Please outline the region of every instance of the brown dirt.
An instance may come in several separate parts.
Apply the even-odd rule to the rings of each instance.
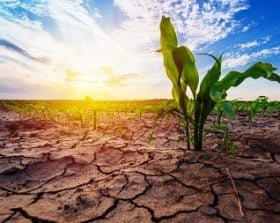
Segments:
[[[232,157],[217,148],[220,135],[214,132],[208,132],[205,137],[204,150],[199,152],[186,149],[186,143],[180,140],[181,131],[174,119],[169,118],[159,123],[157,127],[153,127],[151,115],[147,114],[140,118],[126,117],[111,117],[109,122],[104,121],[100,123],[97,131],[40,120],[1,110],[0,115],[0,222],[140,222],[257,222],[280,222],[280,120],[272,116],[258,118],[252,129],[248,129],[246,119],[240,116],[235,120],[226,120],[231,128],[231,136],[238,149],[236,157]],[[225,169],[228,168],[236,186],[244,215],[241,215],[231,181]],[[149,142],[149,134],[154,139]]]

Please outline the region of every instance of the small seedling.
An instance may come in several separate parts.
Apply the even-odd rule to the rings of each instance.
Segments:
[[[262,111],[263,116],[266,110],[269,105],[268,98],[264,96],[260,96],[254,101],[250,104],[250,109],[248,113],[249,128],[253,127],[252,126],[253,121],[257,115],[259,111]]]
[[[216,130],[223,135],[223,136],[219,144],[219,146],[221,149],[225,149],[230,155],[236,155],[236,147],[230,138],[229,133],[229,129],[227,125],[213,125],[211,128],[215,130]]]

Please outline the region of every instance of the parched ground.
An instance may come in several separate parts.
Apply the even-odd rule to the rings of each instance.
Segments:
[[[228,120],[231,130],[231,137],[239,150],[235,158],[216,148],[220,134],[209,132],[205,135],[204,150],[199,152],[186,150],[185,142],[180,140],[181,131],[177,123],[171,118],[164,120],[155,128],[150,114],[140,118],[126,117],[111,117],[110,122],[102,121],[97,131],[32,118],[1,110],[0,115],[0,222],[7,222],[130,222],[135,223],[156,222],[191,222],[244,222],[269,223],[280,222],[280,119],[275,116],[259,117],[252,128],[248,130],[246,118],[240,116],[234,121]],[[240,206],[234,188],[234,184],[240,200]]]

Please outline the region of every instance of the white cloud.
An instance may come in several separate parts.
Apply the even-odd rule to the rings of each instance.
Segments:
[[[242,50],[246,49],[256,46],[260,45],[259,44],[255,39],[254,41],[240,44],[241,51]]]
[[[242,66],[246,64],[250,61],[250,55],[246,54],[238,57],[225,59],[223,62],[223,68],[225,69],[234,68]]]
[[[241,32],[247,32],[250,28],[250,26],[248,25],[243,27]]]
[[[265,57],[275,55],[280,55],[280,46],[276,47],[275,47],[268,49],[264,49],[260,51],[252,53],[253,57],[254,58],[256,59]]]
[[[241,47],[239,48],[243,51],[253,47],[259,46],[267,43],[271,40],[271,36],[267,35],[269,36],[266,36],[260,39],[259,41],[255,40],[248,42],[239,44],[235,47]]]
[[[235,58],[240,57],[243,52],[246,51],[250,50],[251,52],[253,49],[255,50],[261,46],[266,44],[269,43],[272,37],[270,35],[266,35],[268,36],[265,36],[256,40],[249,41],[244,43],[241,43],[234,45],[232,49],[228,51],[224,54],[224,57],[228,57]],[[228,48],[230,48],[229,46]]]
[[[223,67],[224,69],[237,68],[243,66],[247,64],[255,61],[261,59],[271,56],[276,55],[280,55],[280,46],[276,47],[265,49],[255,52],[248,54],[247,53],[242,55],[238,54],[232,57],[233,58],[228,58],[223,61]]]
[[[271,40],[271,36],[269,35],[262,38],[262,44],[266,44],[267,43]]]
[[[197,49],[206,44],[211,44],[228,36],[230,32],[232,32],[238,23],[234,18],[237,13],[248,8],[248,6],[244,0],[213,0],[202,3],[196,0],[168,1],[156,0],[152,0],[148,2],[143,0],[115,0],[115,5],[119,7],[126,15],[127,19],[122,23],[121,28],[115,31],[114,35],[117,39],[130,47],[145,50],[155,50],[157,47],[159,36],[159,22],[162,15],[170,16],[182,40],[182,44],[186,44],[193,49]]]

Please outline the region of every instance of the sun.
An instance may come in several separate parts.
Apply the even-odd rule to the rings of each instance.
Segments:
[[[75,65],[74,68],[77,72],[86,74],[90,72],[91,68],[89,64],[85,63],[79,63]]]
[[[92,68],[91,66],[85,63],[82,63],[75,66],[75,72],[77,75],[77,77],[75,79],[72,84],[76,91],[77,91],[83,94],[86,92],[88,93],[92,91],[95,91],[104,87],[106,81],[106,77],[101,73],[93,69]]]

